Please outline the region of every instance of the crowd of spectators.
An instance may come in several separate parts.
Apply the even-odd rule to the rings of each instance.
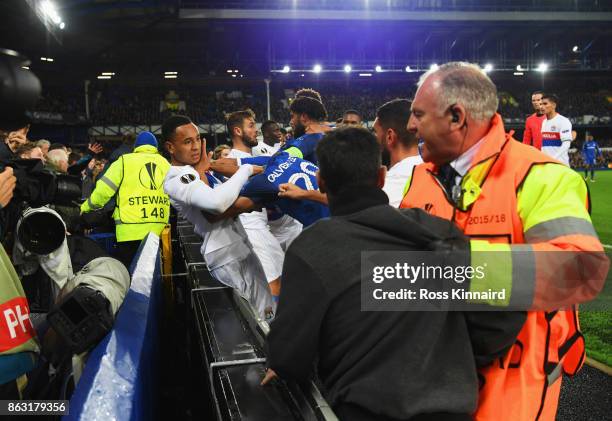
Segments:
[[[575,152],[570,152],[570,166],[575,169],[586,168],[584,157],[582,154],[577,151]],[[612,163],[612,151],[602,151],[602,156],[597,158],[596,168],[607,168],[608,164]]]
[[[181,102],[185,104],[185,112],[192,116],[196,122],[207,124],[223,123],[225,114],[238,109],[250,108],[259,116],[266,115],[266,95],[263,83],[241,86],[198,86],[180,85],[174,88],[160,87],[126,87],[110,84],[90,87],[89,99],[90,121],[92,125],[139,125],[160,124],[171,111],[164,107],[165,98],[169,91],[174,90]],[[336,120],[346,109],[354,109],[360,112],[365,121],[373,121],[377,106],[396,97],[411,98],[414,94],[414,85],[388,84],[376,85],[363,83],[352,84],[340,83],[321,83],[318,88],[324,99],[330,120]],[[553,91],[562,99],[559,108],[560,113],[568,117],[576,124],[609,124],[612,113],[612,94],[602,91],[575,89],[559,89]],[[531,113],[530,90],[515,86],[507,89],[499,88],[500,104],[499,111],[507,122],[520,123]],[[85,113],[85,95],[81,92],[61,90],[49,90],[44,96],[36,110],[64,113]],[[271,90],[271,118],[284,122],[289,121],[288,99],[297,86],[273,86]]]
[[[578,123],[609,123],[612,109],[612,103],[607,99],[610,95],[603,92],[589,92],[565,89],[563,90],[554,90],[555,94],[561,99],[558,110],[563,115]],[[499,110],[502,116],[507,119],[518,120],[523,120],[531,111],[530,107],[531,95],[531,91],[526,91],[519,94],[512,94],[502,91],[500,94],[500,106]],[[584,116],[594,116],[591,118]]]
[[[601,155],[596,157],[596,168],[607,168],[612,162],[612,139],[604,141],[599,140],[597,141],[600,148],[602,148]],[[585,158],[582,152],[582,146],[581,142],[573,142],[572,149],[569,153],[570,162],[570,166],[576,169],[585,168]]]

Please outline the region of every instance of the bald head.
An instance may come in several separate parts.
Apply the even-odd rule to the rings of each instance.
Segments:
[[[462,105],[465,109],[468,118],[480,122],[489,121],[497,111],[498,105],[497,89],[491,80],[477,65],[465,62],[450,62],[423,74],[418,83],[418,91],[426,90],[428,94],[432,95],[438,109],[442,113],[454,105]]]

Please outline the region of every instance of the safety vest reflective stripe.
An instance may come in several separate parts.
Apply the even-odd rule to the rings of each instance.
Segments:
[[[105,176],[104,176],[99,179],[99,180],[107,184],[111,189],[115,191],[119,188],[115,183]]]
[[[524,235],[527,242],[539,242],[548,241],[562,236],[578,234],[590,236],[598,238],[597,234],[591,222],[581,218],[567,216],[542,222],[532,227],[526,231]]]
[[[93,203],[90,196],[90,198],[88,198],[86,202],[90,210],[91,209],[98,209],[102,207]]]
[[[536,258],[533,246],[528,244],[516,244],[512,246],[512,295],[510,305],[515,308],[522,303],[526,303],[533,302],[534,290],[533,279],[536,279]]]
[[[84,213],[94,210],[103,208],[106,204],[116,193],[120,184],[123,179],[123,155],[109,167],[104,176],[97,180],[95,187],[89,198],[85,201],[81,207],[81,212]]]

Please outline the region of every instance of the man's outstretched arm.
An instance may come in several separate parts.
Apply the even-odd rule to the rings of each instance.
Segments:
[[[305,190],[294,184],[288,183],[284,183],[279,186],[279,190],[278,197],[288,198],[296,200],[309,200],[317,202],[328,206],[328,201],[327,194],[323,193],[318,190]]]

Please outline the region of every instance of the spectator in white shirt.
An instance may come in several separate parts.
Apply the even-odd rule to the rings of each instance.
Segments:
[[[411,101],[404,99],[395,99],[384,104],[378,109],[373,127],[378,141],[383,149],[383,162],[387,160],[385,154],[389,159],[389,168],[387,172],[383,189],[389,198],[389,205],[398,208],[403,198],[403,192],[415,166],[423,162],[418,150],[418,142],[414,134],[406,130],[411,111]]]

